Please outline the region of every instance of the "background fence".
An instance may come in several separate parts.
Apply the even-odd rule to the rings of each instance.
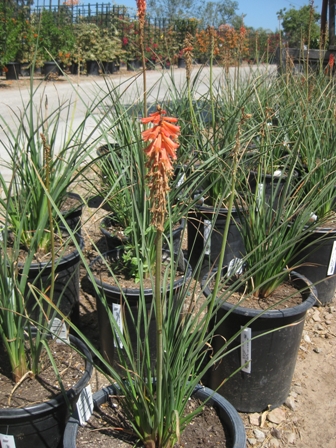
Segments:
[[[60,56],[69,55],[72,61],[82,58],[78,53],[73,57],[76,49],[85,37],[88,41],[89,34],[96,25],[105,36],[98,36],[101,41],[100,48],[96,48],[96,58],[102,60],[103,47],[110,44],[104,38],[110,37],[114,43],[121,42],[121,49],[125,59],[138,55],[139,47],[139,25],[135,10],[121,6],[117,6],[110,3],[74,4],[73,0],[37,0],[32,6],[28,0],[1,0],[0,5],[0,65],[15,59],[29,63],[29,56],[36,47],[36,40],[41,50],[40,59]],[[145,29],[145,37],[146,59],[164,60],[178,57],[184,47],[185,38],[189,32],[195,38],[193,44],[196,57],[204,55],[209,54],[212,38],[216,39],[214,53],[220,61],[224,59],[227,63],[243,59],[268,60],[278,44],[278,35],[261,35],[256,32],[247,32],[243,26],[239,31],[228,25],[221,25],[217,30],[213,29],[210,31],[201,26],[197,19],[181,19],[153,18],[147,17]],[[43,54],[42,47],[48,50]]]

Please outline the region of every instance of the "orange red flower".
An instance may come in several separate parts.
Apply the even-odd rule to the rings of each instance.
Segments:
[[[144,19],[146,12],[146,0],[136,0],[137,8],[137,13],[139,17],[140,21],[142,19]]]
[[[158,111],[149,115],[150,116],[141,120],[143,124],[151,123],[155,126],[142,132],[143,141],[148,141],[152,140],[148,147],[144,150],[149,159],[150,163],[158,165],[163,164],[166,172],[172,172],[173,169],[171,161],[176,159],[176,149],[180,146],[175,141],[180,133],[180,127],[175,125],[178,120],[172,117],[165,117],[167,111],[160,109]]]
[[[148,185],[150,192],[152,219],[152,224],[158,229],[163,231],[164,225],[166,206],[166,197],[169,190],[169,179],[173,172],[172,161],[177,159],[176,152],[179,145],[176,141],[180,132],[180,127],[176,125],[177,119],[173,117],[166,117],[166,111],[161,109],[159,106],[157,112],[151,114],[147,117],[141,120],[143,124],[153,124],[153,127],[147,129],[142,132],[142,137],[145,142],[149,141],[151,143],[143,150],[148,158],[146,165],[148,169]]]
[[[335,58],[334,54],[331,53],[329,56],[329,62],[328,62],[330,67],[332,68],[334,66],[335,62]]]

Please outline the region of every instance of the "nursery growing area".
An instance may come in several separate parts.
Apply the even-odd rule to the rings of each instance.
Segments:
[[[216,32],[211,27],[204,31],[206,64],[195,64],[198,38],[196,27],[185,31],[181,45],[185,70],[176,70],[174,60],[165,56],[158,61],[168,63],[170,70],[150,71],[146,33],[146,3],[138,1],[138,72],[109,75],[103,65],[120,59],[92,56],[92,61],[100,60],[100,78],[81,80],[80,65],[75,77],[58,60],[56,75],[37,77],[33,69],[26,80],[1,81],[7,111],[1,114],[0,233],[0,446],[50,448],[87,446],[165,448],[188,446],[221,446],[225,448],[311,446],[331,447],[335,444],[334,401],[336,255],[335,182],[335,88],[333,59],[321,71],[312,71],[307,62],[300,74],[289,57],[280,74],[273,65],[242,65],[246,36],[242,26],[230,52],[216,53]],[[116,51],[129,44],[112,35],[108,40]],[[31,67],[40,65],[37,45]],[[172,40],[166,47],[176,51]]]
[[[31,71],[41,71],[47,76],[53,67],[54,72],[61,73],[55,66],[50,65],[55,61],[66,73],[87,74],[111,73],[118,70],[121,64],[127,64],[130,69],[138,68],[141,62],[140,41],[140,22],[138,16],[123,6],[101,3],[82,5],[75,2],[64,2],[56,1],[23,6],[20,2],[1,2],[0,9],[0,68],[8,78],[29,75]],[[254,32],[247,32],[243,25],[238,30],[229,25],[223,25],[218,28],[208,27],[196,18],[146,18],[144,25],[144,53],[147,70],[162,66],[169,67],[175,64],[184,65],[185,38],[190,34],[194,38],[193,47],[193,59],[200,63],[208,63],[211,51],[220,64],[228,66],[243,60],[268,61],[272,59],[280,38],[279,33],[258,34]]]
[[[245,67],[233,68],[227,76],[225,69],[194,67],[189,80],[174,83],[174,72],[157,74],[157,85],[150,86],[149,92],[160,92],[160,101],[149,95],[148,112],[158,114],[157,104],[166,109],[177,134],[173,141],[179,143],[167,194],[162,232],[164,250],[172,255],[163,262],[162,293],[167,299],[165,344],[172,350],[162,362],[171,364],[170,381],[180,390],[189,379],[220,391],[220,396],[229,397],[241,414],[247,438],[247,446],[286,446],[294,440],[293,446],[310,446],[307,437],[313,437],[303,406],[316,406],[308,401],[314,395],[318,403],[324,396],[328,407],[328,393],[316,378],[308,380],[322,371],[330,388],[336,386],[331,379],[335,342],[335,319],[333,275],[333,192],[334,186],[333,123],[334,77],[312,73],[307,78],[289,73],[279,77],[270,65],[269,70]],[[130,75],[116,83],[112,76],[92,86],[93,98],[89,105],[82,91],[77,86],[77,101],[89,109],[79,126],[72,120],[72,105],[68,101],[50,109],[30,87],[31,101],[21,106],[24,114],[15,116],[16,130],[11,122],[1,124],[6,133],[1,142],[7,153],[5,164],[13,176],[2,181],[2,268],[1,320],[12,325],[2,325],[4,341],[17,337],[28,325],[39,331],[48,328],[56,316],[92,350],[95,366],[101,372],[99,386],[106,386],[124,378],[134,382],[134,372],[143,372],[142,380],[153,374],[156,365],[155,326],[156,306],[152,295],[146,298],[148,288],[155,289],[156,239],[150,206],[150,185],[145,178],[149,168],[144,150],[149,146],[140,135],[151,124],[141,124],[138,118],[144,116],[144,103],[139,85]],[[252,359],[242,357],[242,331],[231,322],[235,310],[252,309],[243,325],[250,331]],[[253,376],[270,374],[266,359],[277,371],[275,395],[267,383],[258,391]],[[290,314],[308,301],[309,305],[289,322],[280,323],[277,318],[266,328],[262,319],[272,313]],[[296,340],[291,361],[286,360],[287,352],[273,353],[289,331],[291,341]],[[289,272],[296,289],[282,289],[272,303],[270,291],[286,280]],[[180,272],[179,292],[171,292],[169,270]],[[71,259],[66,281],[59,272],[63,252]],[[302,272],[316,285],[307,292],[309,283],[295,282],[292,271]],[[140,297],[127,299],[125,288],[133,281]],[[37,264],[42,271],[23,277],[21,272]],[[329,435],[325,443],[333,443],[332,427],[326,424],[322,431]],[[51,246],[52,233],[69,248]],[[316,392],[305,395],[305,385],[316,381]],[[210,281],[209,272],[218,282],[216,301],[211,301],[216,282]],[[314,258],[321,243],[326,260]],[[242,396],[242,379],[247,385],[247,405]],[[269,338],[260,359],[255,351]],[[219,384],[238,369],[228,382],[229,390]],[[24,374],[17,391],[32,379]],[[122,260],[129,273],[124,279],[120,264]],[[211,345],[212,356],[203,348],[202,342]],[[277,396],[285,375],[284,395]],[[325,269],[319,279],[314,274],[321,266]],[[193,359],[187,356],[189,347],[194,347]],[[239,303],[231,303],[230,297],[237,294]],[[118,316],[121,308],[124,314],[122,327]],[[86,436],[81,427],[77,441]],[[25,358],[32,367],[31,355],[27,353]],[[301,367],[308,362],[314,371]],[[131,96],[141,100],[130,104]],[[66,197],[75,193],[66,206]],[[12,302],[14,291],[19,300]],[[42,245],[49,248],[44,256]],[[313,267],[313,274],[303,271]],[[323,355],[323,369],[318,365]],[[98,384],[91,380],[93,391]],[[178,366],[175,359],[185,360]]]

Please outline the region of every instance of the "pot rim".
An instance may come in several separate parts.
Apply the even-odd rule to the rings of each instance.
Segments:
[[[120,296],[121,292],[130,299],[134,300],[138,298],[141,293],[151,299],[153,295],[153,288],[144,288],[143,290],[139,288],[120,288],[107,283],[101,281],[97,276],[93,276],[95,280],[97,287],[111,293],[116,294]],[[178,287],[183,285],[186,281],[190,279],[192,275],[192,269],[190,263],[185,258],[184,260],[186,268],[184,272],[183,277],[175,281],[173,285],[174,289]],[[90,264],[90,269],[97,262],[103,258],[115,254],[118,256],[125,249],[121,246],[115,249],[107,251],[93,259]],[[170,290],[170,283],[166,289],[167,294]],[[167,251],[163,250],[163,253],[166,253],[170,255]],[[89,275],[88,277],[89,281],[91,282]]]
[[[257,317],[263,319],[280,319],[284,317],[290,317],[306,313],[308,309],[312,308],[316,303],[318,295],[316,288],[309,279],[295,271],[291,271],[289,275],[293,276],[297,279],[306,284],[310,291],[308,297],[302,301],[302,303],[293,307],[280,309],[261,310],[244,307],[229,303],[225,301],[221,304],[221,308],[239,315],[249,316],[249,317],[253,318]],[[209,272],[201,279],[201,286],[204,294],[207,298],[211,293],[210,287],[206,284],[209,278]],[[211,273],[215,274],[219,269],[214,269]],[[222,268],[226,270],[226,267]]]
[[[223,425],[226,425],[229,432],[233,440],[232,443],[231,448],[245,448],[246,444],[246,434],[243,422],[237,410],[223,397],[218,393],[209,388],[205,387],[201,385],[197,385],[193,391],[192,396],[206,402],[206,404],[215,408],[219,414],[219,417]],[[76,448],[76,439],[79,426],[79,420],[73,414],[68,421],[64,434],[63,445],[66,448]],[[93,396],[93,401],[95,409],[106,402],[109,396],[118,394],[118,387],[115,385],[110,385],[96,392]]]
[[[29,419],[33,416],[41,416],[49,413],[65,402],[65,396],[61,393],[54,398],[42,403],[22,408],[10,408],[0,409],[0,424],[2,419],[11,419],[13,420],[25,418]],[[66,391],[67,400],[72,401],[76,398],[88,383],[92,375],[93,369],[93,362],[91,353],[89,349],[83,341],[73,335],[69,335],[71,345],[72,344],[84,355],[85,363],[85,370],[81,377],[71,388]]]

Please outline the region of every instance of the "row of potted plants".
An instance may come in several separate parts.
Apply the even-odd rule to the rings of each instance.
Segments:
[[[84,136],[85,119],[78,129],[69,129],[61,143],[58,139],[61,109],[69,110],[67,103],[55,111],[38,110],[36,125],[33,86],[29,103],[18,117],[18,134],[4,121],[7,137],[4,145],[12,178],[9,185],[2,177],[2,223],[1,328],[9,321],[8,332],[1,331],[7,357],[11,352],[8,343],[29,336],[29,353],[36,353],[38,362],[40,351],[32,349],[48,329],[57,334],[49,324],[57,317],[94,352],[97,366],[114,386],[104,394],[120,395],[133,432],[146,446],[171,447],[183,429],[202,406],[190,415],[184,413],[187,401],[200,382],[218,391],[240,410],[250,412],[278,406],[286,399],[294,369],[306,311],[316,303],[325,304],[331,301],[335,291],[330,284],[334,278],[333,225],[334,191],[334,81],[321,74],[302,78],[288,73],[279,77],[270,69],[263,73],[251,71],[246,78],[223,76],[211,80],[207,90],[201,97],[202,69],[196,74],[194,82],[177,89],[173,78],[160,102],[167,110],[155,105],[149,110],[141,102],[130,107],[123,102],[123,86],[107,85],[107,92],[99,90],[88,111],[97,121],[89,137]],[[101,253],[96,241],[90,241],[99,256],[90,264],[83,249],[77,220],[69,221],[62,205],[70,186],[80,177],[92,195],[99,194],[108,207],[112,226],[112,252]],[[72,280],[78,285],[79,258],[95,291],[101,336],[99,348],[79,330],[78,291],[71,288]],[[59,261],[69,243],[78,258],[70,263],[70,278],[62,280]],[[320,278],[303,277],[298,271],[312,264],[322,265],[324,272]],[[327,261],[316,260],[318,243],[324,244]],[[98,167],[104,172],[100,183],[87,172]],[[42,270],[33,280],[27,272],[36,262]],[[245,439],[237,429],[237,446],[245,446]],[[208,392],[203,400],[213,403],[214,392]],[[189,247],[181,245],[186,231]],[[23,249],[29,257],[20,264]],[[139,122],[143,109],[150,114]],[[15,435],[10,427],[0,433]],[[92,140],[95,131],[99,131],[100,139]],[[285,282],[285,289],[271,297]],[[94,155],[104,142],[105,148]],[[27,359],[24,345],[22,358]]]
[[[30,12],[25,8],[12,8],[8,5],[1,5],[0,10],[0,19],[3,24],[0,37],[0,64],[6,72],[12,68],[6,64],[16,62],[29,68],[34,63],[34,67],[42,67],[47,62],[55,60],[65,69],[73,65],[76,71],[79,63],[85,71],[87,61],[96,61],[107,62],[124,60],[129,61],[140,59],[139,40],[139,20],[132,20],[127,16],[119,15],[102,27],[84,18],[80,23],[73,23],[70,8],[65,5],[61,6],[58,11],[44,9],[40,12]],[[193,43],[195,58],[207,61],[212,50],[218,59],[225,60],[227,64],[248,57],[248,42],[246,28],[236,31],[233,27],[227,26],[219,30],[210,27],[206,30],[197,31],[198,22],[194,19],[176,19],[163,30],[155,23],[146,22],[144,43],[146,59],[149,63],[164,62],[168,60],[173,63],[183,56],[184,41],[187,35],[196,37]]]

